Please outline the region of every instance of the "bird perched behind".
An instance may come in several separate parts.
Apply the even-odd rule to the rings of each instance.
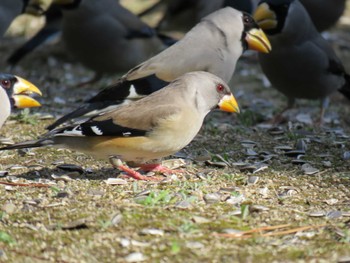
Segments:
[[[304,6],[308,12],[314,24],[319,32],[323,31],[330,28],[331,26],[335,25],[344,12],[346,5],[346,0],[299,0]]]
[[[35,100],[27,95],[34,93],[41,95],[41,93],[39,89],[31,83],[26,80],[16,76],[10,74],[0,73],[0,129],[6,120],[9,116],[12,108],[18,108],[37,107],[41,104]]]
[[[350,99],[350,80],[349,75],[347,75],[341,62],[326,40],[319,33],[314,26],[307,12],[301,3],[297,0],[263,0],[260,3],[254,15],[257,22],[265,31],[268,35],[274,49],[268,54],[259,54],[259,61],[262,69],[274,87],[288,97],[288,105],[286,110],[292,107],[296,98],[309,99],[318,99],[322,101],[321,109],[320,122],[322,123],[324,111],[328,104],[328,96],[337,91],[341,92]]]
[[[40,9],[40,0],[1,0],[0,3],[0,37],[2,37],[5,33],[12,22],[16,17],[22,13],[26,13],[34,15],[38,15],[40,12],[39,7]]]
[[[19,49],[15,50],[7,60],[10,65],[15,65],[21,60],[28,54],[42,44],[47,41],[60,35],[61,31],[61,27],[62,13],[61,8],[57,5],[52,4],[43,14],[45,17],[45,24],[43,28],[38,31],[35,35],[22,46]]]
[[[108,158],[113,157],[130,163],[141,164],[153,159],[157,159],[175,153],[187,145],[196,135],[200,129],[206,115],[215,108],[230,112],[239,112],[238,105],[229,88],[223,80],[212,74],[205,72],[192,72],[179,77],[166,87],[142,99],[120,107],[113,111],[94,117],[87,121],[79,124],[63,127],[49,132],[37,140],[16,144],[0,149],[4,150],[37,147],[52,145],[60,146],[87,153],[100,158]],[[120,164],[118,168],[129,173],[133,177],[137,179],[150,179]]]
[[[271,48],[270,44],[264,33],[259,28],[250,15],[241,12],[229,7],[226,7],[215,12],[206,17],[190,31],[178,42],[157,55],[132,69],[115,84],[103,90],[80,107],[73,112],[64,116],[48,127],[48,129],[52,129],[69,120],[80,117],[90,112],[94,113],[98,111],[102,112],[110,110],[111,107],[116,107],[128,100],[134,100],[160,89],[173,80],[187,72],[196,71],[206,71],[215,74],[227,82],[230,80],[235,68],[238,59],[246,49],[251,49],[263,52],[269,52]]]
[[[163,17],[157,25],[157,29],[163,31],[181,31],[186,32],[199,22],[202,18],[219,9],[228,6],[232,7],[238,10],[250,13],[252,12],[252,5],[251,0],[217,0],[213,1],[203,0],[163,0],[159,3],[166,3],[166,9]]]
[[[54,0],[53,3],[60,5],[63,13],[62,28],[62,38],[68,51],[80,62],[85,66],[95,71],[96,75],[89,83],[99,79],[105,73],[113,73],[124,72],[129,69],[165,48],[165,46],[155,31],[142,21],[135,15],[120,5],[118,1],[114,0]]]

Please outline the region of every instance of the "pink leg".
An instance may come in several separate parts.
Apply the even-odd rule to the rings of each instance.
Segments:
[[[126,172],[127,174],[127,176],[131,177],[137,180],[154,181],[158,181],[162,180],[162,178],[158,178],[149,176],[145,176],[130,168],[124,165],[119,165],[117,168],[122,171]]]
[[[173,170],[163,166],[160,164],[143,164],[145,165],[141,165],[140,168],[141,170],[146,171],[158,172],[167,174],[178,173],[182,171],[180,170]]]

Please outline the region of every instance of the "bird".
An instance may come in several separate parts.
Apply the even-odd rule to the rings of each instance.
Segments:
[[[44,11],[43,16],[45,16],[45,24],[42,29],[39,30],[37,34],[36,34],[29,40],[19,48],[14,51],[7,60],[7,63],[13,66],[17,64],[27,55],[45,42],[56,38],[61,35],[61,31],[62,13],[61,8],[57,5],[53,4],[47,9],[49,10]]]
[[[324,31],[335,25],[344,12],[346,5],[346,0],[299,0],[304,6],[308,12],[314,24],[319,32]]]
[[[162,50],[166,47],[164,43],[163,38],[158,35],[156,31],[145,23],[138,17],[122,6],[115,0],[54,0],[53,3],[61,7],[63,16],[62,23],[62,39],[68,52],[86,67],[94,71],[95,75],[92,79],[79,85],[90,84],[100,79],[105,73],[114,74],[120,72],[124,73],[128,70]]]
[[[158,5],[164,3],[166,4],[166,9],[162,18],[156,27],[160,31],[179,31],[186,32],[199,22],[202,18],[219,9],[228,6],[232,7],[240,11],[251,13],[253,8],[251,0],[218,0],[214,1],[200,0],[162,0],[155,4]],[[147,14],[149,12],[145,11],[141,15]],[[150,10],[154,9],[152,6]]]
[[[235,68],[238,59],[246,49],[256,50],[262,52],[270,52],[271,46],[266,36],[258,26],[250,15],[236,10],[230,7],[226,7],[207,16],[175,44],[153,57],[133,68],[123,76],[114,84],[102,90],[79,107],[74,111],[62,117],[46,128],[50,130],[70,120],[80,118],[90,113],[102,112],[107,111],[131,100],[138,99],[164,87],[171,81],[187,72],[196,71],[206,71],[218,76],[226,82],[230,80]]]
[[[27,95],[34,94],[42,95],[39,89],[31,83],[24,79],[14,75],[5,73],[0,73],[0,130],[6,120],[10,115],[12,109],[16,108],[20,108],[37,107],[41,106],[39,102],[32,98]]]
[[[109,158],[112,164],[122,171],[127,172],[129,176],[139,180],[157,180],[140,174],[122,163],[123,161],[130,165],[136,165],[145,164],[142,169],[160,170],[160,166],[155,164],[146,164],[151,160],[158,159],[173,154],[189,144],[199,131],[206,115],[213,109],[218,108],[227,112],[239,112],[239,107],[227,84],[222,79],[208,72],[199,71],[185,74],[176,79],[164,88],[148,96],[120,107],[112,111],[91,118],[83,123],[66,126],[50,131],[37,140],[19,143],[2,148],[0,150],[7,150],[38,147],[51,145],[68,148],[86,153],[98,158]]]
[[[5,33],[12,22],[18,15],[22,12],[25,5],[25,1],[23,0],[2,0],[0,4],[0,36],[2,37]]]
[[[14,19],[19,15],[22,13],[25,13],[35,15],[39,15],[41,11],[40,9],[40,5],[39,0],[2,0],[0,3],[0,37],[3,37],[5,33]]]
[[[316,29],[303,5],[297,0],[262,0],[253,15],[259,26],[266,32],[273,47],[272,51],[268,54],[259,54],[258,56],[260,65],[264,73],[274,87],[288,98],[288,105],[281,113],[276,116],[276,120],[280,119],[284,111],[293,107],[296,99],[321,100],[321,108],[320,117],[318,123],[322,124],[325,111],[329,103],[329,97],[333,92],[340,91],[350,100],[350,77],[346,72],[343,65],[328,42],[322,36]]]

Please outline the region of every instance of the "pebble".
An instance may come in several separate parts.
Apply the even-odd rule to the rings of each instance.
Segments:
[[[208,204],[212,204],[220,202],[220,195],[217,193],[210,193],[208,194],[207,194],[203,197],[205,202]]]
[[[194,242],[190,241],[186,243],[186,247],[190,249],[201,249],[205,247],[203,243],[199,242]]]
[[[161,236],[164,236],[164,231],[159,229],[154,229],[150,228],[152,229],[145,229],[141,230],[140,234],[141,233],[143,235]]]
[[[133,252],[135,253],[132,253],[126,256],[125,259],[126,262],[140,262],[145,261],[147,260],[147,256],[146,258],[142,253],[138,252]]]
[[[8,171],[0,171],[0,178],[8,176],[9,172],[8,174]]]
[[[123,219],[123,215],[119,213],[116,213],[116,214],[112,216],[111,222],[113,226],[115,226],[119,224],[122,220]]]
[[[340,211],[331,211],[327,213],[326,216],[327,218],[332,219],[336,219],[342,217],[342,212]]]
[[[323,217],[327,214],[323,211],[312,211],[314,212],[310,212],[307,214],[311,217]]]
[[[303,164],[301,168],[304,173],[304,174],[308,175],[312,175],[318,173],[319,171],[318,169],[313,167],[309,164]]]
[[[257,183],[259,181],[260,177],[256,176],[249,176],[247,182],[248,184],[253,185]]]
[[[109,185],[125,185],[129,183],[125,180],[120,178],[109,178],[106,180],[104,181]]]

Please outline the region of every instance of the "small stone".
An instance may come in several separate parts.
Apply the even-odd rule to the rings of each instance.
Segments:
[[[303,164],[301,168],[304,173],[304,174],[308,175],[312,175],[318,173],[319,171],[319,170],[313,167],[309,164]]]
[[[132,263],[133,262],[140,262],[145,261],[147,260],[147,256],[146,258],[142,253],[138,252],[133,252],[135,253],[132,253],[125,257],[125,261],[128,262]]]
[[[306,145],[305,140],[301,139],[298,139],[295,146],[296,150],[306,151],[307,149],[307,143]]]
[[[143,229],[142,231],[141,229],[141,234],[144,235],[160,236],[164,236],[164,231],[159,229]]]
[[[248,184],[253,185],[257,183],[259,181],[260,177],[256,176],[249,176],[247,182]]]
[[[220,202],[220,195],[217,193],[209,193],[211,194],[207,194],[203,197],[205,202],[208,204],[212,204]]]
[[[182,201],[176,203],[175,206],[176,208],[185,209],[189,209],[193,207],[191,203],[186,200],[182,200]]]
[[[331,211],[327,213],[326,216],[327,218],[332,219],[336,219],[342,217],[342,212],[340,211]]]
[[[204,244],[200,242],[192,242],[190,241],[186,243],[186,247],[190,249],[200,249],[204,248]]]
[[[116,214],[112,216],[111,222],[113,226],[115,226],[119,224],[122,220],[123,219],[123,215],[119,213],[116,213]]]
[[[125,180],[120,178],[108,178],[105,182],[109,185],[125,185],[129,183]]]
[[[203,217],[197,216],[193,216],[192,219],[193,222],[196,223],[200,224],[212,222],[208,219]]]
[[[308,216],[309,215],[311,217],[323,217],[327,214],[323,211],[312,211],[314,212],[309,212]]]
[[[68,177],[70,176],[64,175],[58,175],[52,174],[51,177],[56,181],[63,181],[65,182],[72,181],[72,178]]]
[[[325,200],[325,203],[329,205],[334,205],[338,203],[340,201],[337,199],[333,198],[331,199]]]
[[[250,212],[258,212],[269,211],[270,209],[270,208],[260,205],[251,205],[249,208]]]
[[[8,203],[6,203],[2,206],[1,210],[8,214],[13,214],[16,210],[16,206],[12,203],[6,202]]]
[[[241,195],[234,196],[230,196],[226,201],[227,204],[234,205],[238,205],[242,203],[244,200],[245,202],[245,198],[244,196],[240,194]]]
[[[350,256],[342,256],[344,257],[340,257],[337,262],[338,263],[350,263]]]
[[[0,171],[0,178],[2,178],[8,176],[9,172],[8,174],[8,171]]]
[[[69,197],[69,193],[64,191],[59,192],[57,193],[56,198],[64,198]]]
[[[350,158],[350,151],[346,151],[345,153],[344,151],[343,158],[345,160],[349,160]]]
[[[332,167],[332,163],[329,161],[322,161],[322,165],[327,168],[328,168]]]

